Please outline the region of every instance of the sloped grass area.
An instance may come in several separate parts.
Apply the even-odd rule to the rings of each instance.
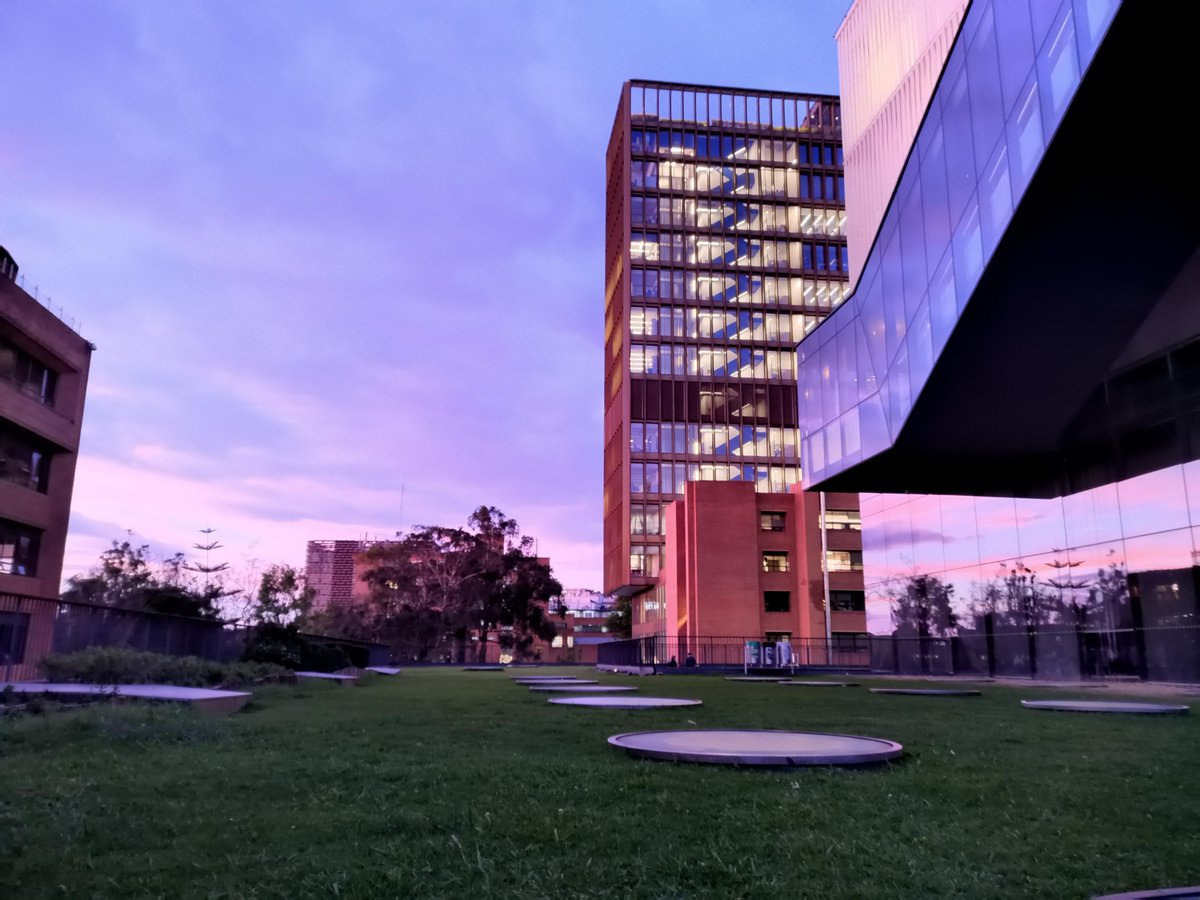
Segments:
[[[1200,777],[1200,708],[1183,717],[1094,716],[1024,710],[1020,698],[1072,696],[1070,691],[1032,691],[982,684],[983,698],[872,696],[866,687],[825,691],[731,682],[712,676],[600,677],[603,682],[637,685],[643,694],[701,698],[705,706],[636,712],[558,707],[510,682],[510,674],[408,669],[399,678],[375,678],[356,688],[317,684],[259,689],[247,710],[226,719],[207,719],[175,707],[109,707],[0,721],[0,896],[361,897],[1066,897],[1200,882]],[[696,726],[821,730],[889,737],[907,746],[903,761],[872,770],[743,770],[634,760],[606,745],[605,738],[618,732]]]

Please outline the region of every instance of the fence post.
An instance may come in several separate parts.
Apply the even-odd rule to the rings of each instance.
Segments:
[[[899,651],[897,634],[893,633],[891,637],[891,643],[893,666],[893,674],[900,674]]]
[[[985,635],[985,650],[987,658],[987,663],[988,677],[994,677],[996,673],[995,654],[994,623],[993,614],[988,613],[983,616],[983,620]]]

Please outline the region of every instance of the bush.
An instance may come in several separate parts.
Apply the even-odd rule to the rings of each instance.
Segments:
[[[294,627],[275,624],[263,624],[256,627],[254,633],[247,642],[242,661],[253,663],[272,664],[292,670],[306,670],[332,672],[350,665],[351,661],[343,648],[337,644],[324,642],[302,634]]]
[[[239,663],[225,664],[196,657],[178,657],[140,651],[118,646],[101,646],[66,654],[53,654],[42,659],[41,668],[49,681],[103,684],[157,683],[199,687],[248,683],[265,677],[288,674],[286,669],[276,665]]]

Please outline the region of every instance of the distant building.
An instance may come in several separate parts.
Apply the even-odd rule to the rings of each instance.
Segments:
[[[50,650],[55,606],[45,602],[59,597],[65,547],[92,345],[17,285],[18,266],[11,255],[0,246],[0,676],[37,677],[36,662]]]
[[[307,543],[305,571],[307,586],[313,590],[313,612],[319,612],[336,605],[347,605],[358,596],[356,589],[360,572],[357,563],[357,556],[373,545],[369,542],[354,540],[314,540]]]

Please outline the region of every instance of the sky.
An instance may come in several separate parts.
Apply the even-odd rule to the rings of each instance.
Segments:
[[[7,111],[0,126],[0,241],[20,264],[25,286],[95,343],[63,577],[88,569],[112,540],[131,536],[160,557],[191,549],[209,527],[224,547],[213,555],[245,578],[269,563],[303,564],[306,540],[386,537],[420,524],[460,525],[478,505],[494,505],[519,522],[568,588],[601,588],[601,522],[604,155],[621,86],[630,78],[823,93],[837,92],[835,33],[849,0],[759,0],[751,4],[689,0],[440,0],[415,4],[392,0],[5,0],[0,71]]]

